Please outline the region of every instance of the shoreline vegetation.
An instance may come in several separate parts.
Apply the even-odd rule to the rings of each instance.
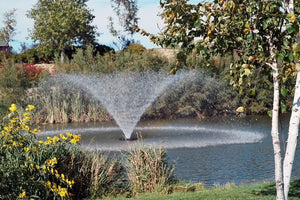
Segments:
[[[58,86],[52,87],[44,81],[59,73],[99,73],[154,71],[164,70],[167,74],[175,65],[179,65],[179,69],[186,70],[195,70],[201,72],[201,76],[187,84],[176,87],[172,87],[157,99],[143,115],[141,119],[169,119],[185,117],[203,118],[217,116],[235,115],[240,114],[240,116],[252,114],[258,115],[265,114],[272,108],[272,81],[271,77],[264,77],[257,80],[253,79],[257,86],[256,90],[248,88],[237,91],[234,87],[230,86],[229,64],[232,58],[228,57],[222,58],[217,56],[211,60],[211,68],[204,67],[203,61],[199,55],[194,52],[186,59],[186,63],[176,63],[175,52],[179,51],[167,49],[165,54],[162,53],[163,50],[147,50],[140,45],[132,44],[123,51],[116,52],[110,51],[100,54],[91,45],[84,49],[79,49],[68,59],[66,63],[62,64],[56,59],[54,64],[35,64],[36,61],[42,61],[37,59],[35,54],[31,55],[20,55],[9,58],[2,58],[0,88],[1,99],[0,110],[1,113],[7,109],[7,105],[17,102],[19,105],[24,106],[28,104],[34,104],[36,107],[35,123],[65,123],[76,122],[109,121],[112,119],[103,106],[82,90],[68,90]],[[286,87],[284,89],[285,94],[284,103],[282,109],[285,112],[290,110],[292,101],[288,94],[292,92],[292,88]],[[27,61],[34,60],[33,64],[20,64],[17,62],[23,61],[25,56]],[[244,113],[236,111],[240,106]]]

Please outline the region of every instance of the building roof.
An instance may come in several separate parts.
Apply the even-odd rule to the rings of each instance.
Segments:
[[[6,46],[4,47],[9,46],[9,43],[3,40],[0,40],[0,46]]]

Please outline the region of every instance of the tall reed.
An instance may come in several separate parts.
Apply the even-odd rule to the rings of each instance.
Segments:
[[[127,170],[128,178],[130,182],[130,188],[132,193],[134,194],[146,192],[163,192],[171,185],[175,182],[174,173],[174,166],[169,166],[167,161],[166,152],[162,146],[158,147],[146,147],[141,144],[132,147],[132,149],[125,153],[126,161],[125,165]]]

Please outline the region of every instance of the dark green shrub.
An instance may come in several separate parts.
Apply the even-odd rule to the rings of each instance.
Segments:
[[[135,54],[139,54],[139,55],[143,54],[146,50],[147,49],[143,46],[139,44],[133,43],[129,45],[123,50],[126,52],[132,53]]]

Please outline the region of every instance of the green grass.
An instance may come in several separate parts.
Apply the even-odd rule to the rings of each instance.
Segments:
[[[212,188],[208,188],[196,186],[195,191],[187,192],[174,192],[170,194],[160,194],[150,193],[138,194],[137,196],[130,198],[122,197],[118,197],[114,198],[110,197],[107,199],[122,200],[126,200],[130,199],[135,200],[200,200],[244,200],[272,200],[276,199],[275,190],[275,185],[271,183],[264,183],[260,184],[255,184],[248,186],[235,186],[232,184],[226,184],[224,187],[218,186]],[[297,192],[293,192],[289,198],[291,200],[300,200],[300,196]],[[299,181],[296,182],[299,183]]]

